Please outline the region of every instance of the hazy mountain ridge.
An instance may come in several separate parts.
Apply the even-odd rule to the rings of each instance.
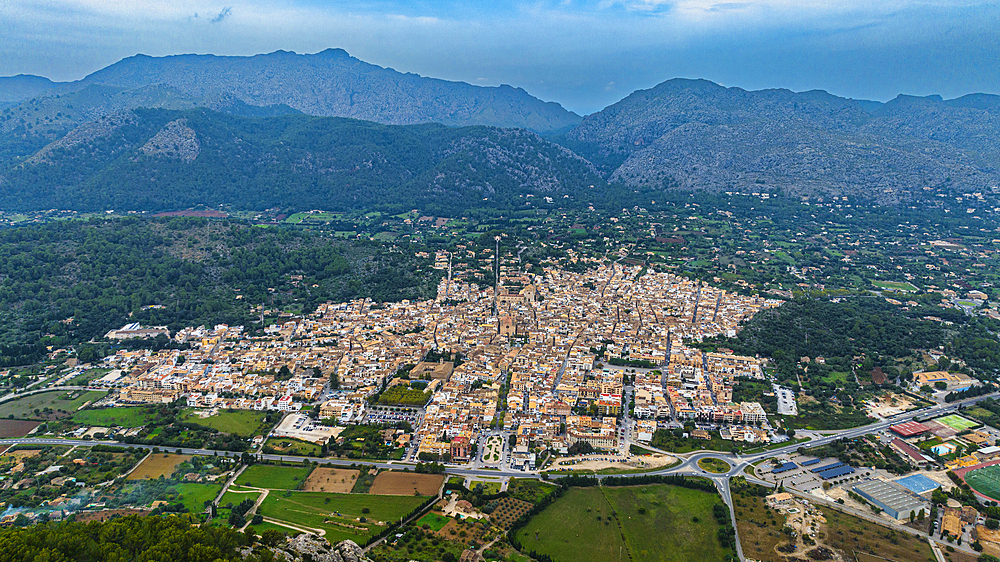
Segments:
[[[22,74],[8,77],[0,77],[0,102],[19,102],[36,96],[58,85],[47,78],[39,76]]]
[[[351,56],[341,49],[329,49],[316,54],[302,55],[283,51],[246,57],[203,55],[180,55],[161,57],[138,55],[124,59],[75,82],[55,84],[46,91],[47,97],[62,96],[95,87],[109,88],[118,99],[115,109],[131,109],[137,107],[160,107],[176,109],[199,106],[220,109],[218,99],[230,98],[252,106],[286,105],[309,115],[346,117],[388,124],[415,124],[435,122],[451,126],[485,125],[528,129],[545,133],[568,130],[582,119],[553,102],[543,102],[521,89],[508,86],[485,87],[424,77],[367,63]],[[153,103],[131,92],[145,88],[160,92],[172,91],[176,94],[165,100],[154,98]],[[105,112],[108,102],[96,102],[92,111]],[[76,103],[77,109],[86,114],[87,109]]]
[[[739,190],[779,189],[798,195],[860,195],[886,203],[919,198],[924,190],[951,186],[969,191],[986,191],[1000,184],[1000,150],[994,140],[1000,132],[1000,96],[976,95],[950,100],[902,96],[885,104],[841,98],[821,91],[796,93],[785,90],[748,91],[724,87],[705,80],[677,79],[635,93],[590,117],[564,136],[565,143],[599,165],[610,181],[633,185],[667,185],[686,189]]]
[[[107,209],[166,210],[199,205],[232,205],[238,208],[342,208],[432,205],[461,209],[484,204],[484,199],[504,205],[524,205],[525,196],[581,195],[583,188],[604,183],[592,165],[573,153],[526,130],[485,127],[450,128],[440,125],[390,126],[348,119],[289,115],[267,118],[247,118],[201,109],[183,111],[142,109],[118,112],[80,126],[36,152],[31,158],[0,171],[0,208],[28,210],[53,207],[83,210]]]

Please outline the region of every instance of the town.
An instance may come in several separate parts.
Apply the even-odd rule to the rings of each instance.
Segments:
[[[628,450],[629,442],[649,443],[657,428],[689,421],[725,425],[728,438],[753,443],[770,441],[767,416],[758,402],[732,402],[735,377],[764,378],[759,358],[703,352],[686,344],[707,336],[734,334],[742,322],[782,301],[739,295],[674,275],[616,263],[601,264],[582,274],[551,268],[520,270],[513,254],[500,259],[497,287],[483,290],[453,276],[446,255],[438,255],[437,266],[450,269],[434,301],[375,304],[367,300],[321,305],[314,314],[270,325],[263,337],[247,337],[241,327],[187,328],[169,336],[190,349],[154,352],[122,350],[102,361],[113,370],[91,385],[117,391],[102,400],[105,405],[168,404],[183,398],[190,407],[317,412],[314,431],[295,430],[296,437],[324,444],[331,435],[321,426],[412,420],[413,432],[399,435],[413,459],[464,462],[473,460],[473,451],[484,451],[487,437],[494,434],[519,445],[507,463],[534,470],[537,450],[565,455],[579,442],[589,450]],[[109,338],[153,337],[165,330],[131,325],[107,334]]]

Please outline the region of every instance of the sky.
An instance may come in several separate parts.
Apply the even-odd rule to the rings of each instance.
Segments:
[[[373,1],[325,0],[125,0],[0,0],[0,76],[35,74],[59,81],[75,80],[137,52],[154,56],[188,53],[250,55],[281,50],[309,53],[340,47],[361,60],[406,72],[482,85],[510,84],[583,115],[597,111],[633,92],[676,77],[701,78],[746,89],[785,88],[797,91],[822,89],[841,96],[885,101],[899,94],[957,96],[975,92],[1000,93],[1000,2],[972,0],[735,0],[509,0]]]

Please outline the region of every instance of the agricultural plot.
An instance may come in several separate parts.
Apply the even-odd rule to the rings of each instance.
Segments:
[[[111,408],[83,410],[75,413],[72,418],[73,423],[88,426],[134,428],[148,425],[156,419],[156,415],[152,410],[142,407],[117,407]]]
[[[443,475],[388,471],[384,471],[377,475],[369,493],[377,495],[407,495],[412,496],[416,494],[424,496],[436,495],[444,480]]]
[[[183,455],[158,453],[150,455],[139,464],[129,475],[127,479],[132,480],[157,479],[161,476],[165,478],[169,477],[176,469],[181,464],[191,459],[193,455]]]
[[[104,391],[52,391],[32,395],[13,400],[0,404],[0,418],[50,420],[63,419],[71,416],[85,403],[92,402],[105,396],[108,392]]]
[[[359,475],[359,470],[329,468],[327,467],[317,467],[309,476],[305,483],[303,490],[309,492],[317,492],[350,493]]]
[[[33,430],[40,425],[41,422],[33,421],[4,419],[0,421],[0,438],[22,437],[29,434]]]
[[[266,433],[269,428],[265,422],[266,413],[252,410],[220,410],[212,415],[205,416],[206,410],[186,409],[178,417],[180,421],[214,429],[220,432],[246,437]]]
[[[261,504],[258,512],[265,517],[301,527],[326,530],[325,538],[333,544],[347,538],[361,543],[380,531],[391,522],[397,521],[428,499],[418,496],[381,496],[300,492],[272,493]]]
[[[275,490],[297,490],[306,481],[312,469],[308,467],[277,466],[256,464],[247,468],[237,479],[235,484],[241,486],[264,488]]]
[[[530,510],[534,504],[511,497],[506,497],[487,504],[487,509],[492,508],[493,512],[489,515],[492,523],[508,531],[515,521]]]
[[[717,495],[702,491],[666,485],[647,486],[574,488],[535,517],[517,533],[522,549],[548,555],[556,562],[581,560],[616,562],[624,549],[632,560],[655,561],[726,560],[731,551],[722,547],[718,537],[719,526],[713,516],[713,507],[722,501]]]

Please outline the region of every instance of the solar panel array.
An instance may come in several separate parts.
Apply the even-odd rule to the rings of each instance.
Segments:
[[[804,467],[813,465],[819,463],[822,459],[818,458],[814,458],[806,461],[803,461],[799,464]]]
[[[838,462],[821,467],[816,467],[818,468],[811,469],[811,472],[818,473],[845,465],[845,463],[837,461]]]
[[[787,462],[777,467],[772,470],[772,474],[777,474],[789,471],[798,467],[794,462]]]
[[[842,476],[853,473],[854,472],[854,468],[848,465],[842,465],[823,471],[817,473],[817,476],[825,480]]]

